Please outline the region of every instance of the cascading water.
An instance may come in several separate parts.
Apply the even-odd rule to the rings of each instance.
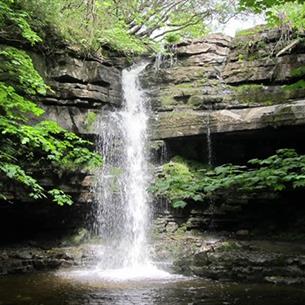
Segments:
[[[133,277],[163,277],[169,275],[165,272],[159,270],[150,262],[147,235],[149,228],[150,213],[149,208],[149,197],[147,189],[150,178],[148,167],[147,148],[147,136],[148,114],[145,95],[139,84],[139,75],[145,68],[148,63],[141,63],[123,71],[122,79],[123,99],[123,107],[121,111],[111,112],[100,120],[96,130],[100,136],[98,147],[104,158],[104,164],[102,168],[97,174],[96,184],[93,190],[95,196],[96,206],[94,226],[95,232],[101,237],[102,241],[98,256],[99,263],[96,269],[101,276],[112,277],[121,279]]]
[[[102,281],[149,280],[174,280],[184,278],[181,276],[173,275],[157,268],[150,258],[149,251],[148,235],[150,224],[149,196],[147,190],[150,180],[147,143],[148,139],[148,120],[149,116],[146,96],[139,83],[139,76],[148,64],[143,62],[123,71],[122,77],[123,103],[122,110],[105,113],[97,120],[96,131],[99,135],[97,146],[104,158],[104,163],[101,169],[96,172],[96,183],[92,189],[96,205],[91,222],[93,229],[100,240],[98,245],[93,245],[96,259],[95,265],[91,268],[83,270],[78,270],[67,273],[63,272],[63,276],[76,277],[80,280],[91,281]]]
[[[128,70],[124,70],[122,76],[123,100],[123,107],[121,111],[109,113],[106,119],[101,120],[97,128],[100,138],[98,147],[105,159],[104,166],[98,174],[94,191],[97,207],[95,221],[95,231],[103,238],[103,242],[106,246],[104,252],[101,256],[101,267],[114,268],[133,266],[144,262],[147,258],[146,233],[148,221],[148,198],[146,190],[149,179],[146,156],[146,141],[148,116],[146,112],[145,97],[138,84],[138,76],[147,64],[143,63]]]

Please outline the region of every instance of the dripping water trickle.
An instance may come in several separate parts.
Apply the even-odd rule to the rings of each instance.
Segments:
[[[206,122],[207,132],[206,136],[207,138],[207,151],[208,163],[209,167],[212,167],[213,163],[213,159],[212,161],[213,155],[212,146],[211,129],[211,118],[212,106],[210,105],[208,106],[207,119],[207,124]]]
[[[211,104],[209,104],[208,107],[207,117],[206,124],[207,131],[206,135],[207,147],[207,156],[208,166],[211,168],[213,165],[213,151],[211,129],[211,115],[213,108]],[[215,215],[216,209],[215,202],[213,198],[209,198],[209,202],[210,208],[209,206],[210,220],[208,226],[208,231],[214,231],[216,226],[215,221]]]

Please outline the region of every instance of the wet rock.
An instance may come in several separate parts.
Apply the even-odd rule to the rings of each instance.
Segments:
[[[28,260],[32,258],[33,256],[30,250],[22,250],[17,252],[16,251],[15,257],[18,259],[24,259]]]
[[[170,233],[174,233],[178,228],[178,224],[174,222],[168,222],[166,225],[165,230],[166,228],[166,232]]]
[[[242,236],[240,237],[248,236],[249,235],[249,231],[247,230],[238,230],[236,233],[237,236]]]
[[[162,235],[168,247],[162,246],[162,238],[160,241],[157,254],[162,250],[163,259],[170,258],[173,262],[173,271],[187,275],[193,275],[218,280],[231,280],[253,282],[270,282],[290,285],[301,284],[305,276],[305,270],[301,263],[304,258],[305,249],[293,243],[278,243],[271,241],[251,241],[247,240],[241,241],[206,235],[198,233],[190,239],[188,234],[177,236],[177,233],[172,234],[170,240],[168,233]],[[168,250],[174,247],[170,244],[169,240],[175,241],[175,253]],[[201,247],[195,247],[201,242]]]
[[[269,277],[265,277],[265,279],[266,281],[274,284],[289,285],[301,285],[305,283],[305,278],[293,277],[272,276],[267,276]]]
[[[94,256],[94,252],[88,246],[81,246],[79,247],[66,247],[43,249],[34,247],[32,248],[20,248],[16,247],[14,248],[0,249],[0,275],[20,273],[27,273],[44,270],[55,270],[59,268],[65,268],[75,266],[79,266],[87,262],[88,265]]]
[[[282,31],[262,29],[257,32],[254,28],[253,33],[249,29],[249,34],[232,39],[222,35],[212,35],[200,40],[188,41],[178,44],[176,52],[177,60],[176,64],[170,65],[165,61],[157,72],[152,65],[148,67],[143,76],[143,82],[148,90],[153,109],[158,113],[152,117],[152,136],[154,140],[206,135],[208,120],[211,128],[211,133],[224,133],[254,130],[270,127],[289,126],[304,124],[304,103],[305,89],[296,83],[302,80],[302,68],[305,63],[305,46],[301,39],[288,53],[277,55],[285,47],[280,40]],[[298,39],[292,35],[289,41],[284,42],[288,45]]]

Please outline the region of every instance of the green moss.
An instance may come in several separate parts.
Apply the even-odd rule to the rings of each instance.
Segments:
[[[247,57],[248,62],[249,61],[254,61],[260,59],[260,56],[256,53],[254,53],[250,55]]]
[[[255,35],[262,32],[266,29],[266,26],[264,25],[260,25],[250,28],[238,31],[236,34],[236,37],[241,37]]]
[[[250,104],[261,103],[263,102],[264,98],[262,98],[264,94],[264,86],[260,84],[253,84],[249,85],[241,85],[236,87],[232,87],[234,96],[239,100],[239,102],[246,104]]]
[[[181,89],[191,89],[195,87],[196,87],[196,83],[194,82],[189,82],[185,83],[182,83],[175,85],[176,88]]]
[[[172,106],[177,105],[177,101],[172,97],[174,96],[168,95],[161,95],[160,98],[160,102],[162,106]]]
[[[301,89],[305,89],[305,80],[300,80],[292,84],[283,86],[283,89],[289,91],[291,91]]]
[[[233,241],[226,241],[222,243],[221,244],[218,248],[217,246],[217,251],[223,252],[227,252],[237,250],[239,250],[241,247],[237,242]]]
[[[270,105],[274,105],[284,103],[290,100],[304,97],[305,91],[305,81],[300,81],[291,85],[279,86],[265,86],[260,84],[242,85],[235,87],[230,87],[233,92],[233,97],[237,99],[241,103],[250,105],[257,104]]]
[[[195,95],[196,96],[191,96],[188,101],[188,104],[192,105],[190,106],[198,107],[202,105],[203,99],[202,94],[201,96]]]
[[[244,37],[237,37],[235,41],[235,47],[236,47],[239,54],[237,56],[239,61],[253,61],[270,56],[270,52],[268,50],[268,45],[263,38],[259,36],[247,35]]]
[[[87,113],[85,120],[85,129],[88,131],[92,128],[94,123],[95,123],[97,118],[97,114],[95,112],[91,112],[91,111]]]
[[[252,84],[250,85],[241,85],[237,87],[234,87],[235,91],[240,94],[247,94],[263,90],[264,88],[265,87],[261,84]]]
[[[177,236],[181,235],[184,236],[187,230],[187,226],[186,223],[183,223],[183,224],[179,226],[175,233],[175,235],[179,235]]]
[[[238,54],[238,61],[241,62],[245,60],[245,55],[243,54]]]
[[[161,90],[160,97],[160,101],[161,105],[166,107],[170,106],[183,105],[188,103],[189,102],[189,98],[193,96],[202,96],[202,87],[205,81],[203,80],[196,80],[198,81],[189,82],[185,82],[169,86]]]
[[[296,77],[301,77],[305,75],[305,66],[301,66],[303,67],[299,67],[292,70],[291,75],[291,76]]]

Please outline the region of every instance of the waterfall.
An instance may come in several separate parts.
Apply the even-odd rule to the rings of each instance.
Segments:
[[[148,63],[141,63],[124,70],[122,76],[123,102],[122,111],[110,112],[97,123],[97,131],[99,135],[98,148],[104,158],[103,166],[96,175],[96,181],[93,191],[96,204],[94,224],[94,230],[102,240],[98,256],[98,269],[104,274],[116,277],[123,278],[142,276],[158,276],[166,273],[159,270],[150,262],[147,237],[150,225],[149,196],[147,190],[150,178],[148,166],[147,134],[148,122],[148,111],[146,96],[139,83],[139,76]]]
[[[104,255],[101,255],[101,264],[108,268],[117,268],[137,265],[147,260],[147,239],[146,234],[149,216],[147,188],[149,179],[146,148],[147,136],[147,126],[148,116],[145,103],[145,96],[138,83],[138,76],[147,64],[142,63],[122,72],[123,106],[122,111],[110,112],[100,123],[97,130],[100,136],[98,148],[104,157],[104,164],[97,176],[94,192],[97,205],[95,224],[96,233],[101,236],[106,247]]]

